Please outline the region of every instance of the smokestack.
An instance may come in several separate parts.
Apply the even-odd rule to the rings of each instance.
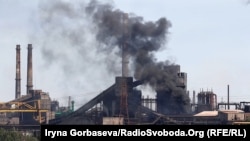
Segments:
[[[16,45],[16,78],[15,93],[15,97],[16,99],[20,97],[21,95],[21,75],[20,64],[21,66],[20,61],[20,45]]]
[[[193,91],[193,104],[196,104],[195,99],[195,91]]]
[[[124,14],[123,15],[123,20],[122,18],[124,27],[123,32],[123,39],[124,41],[122,43],[122,77],[128,77],[129,75],[129,71],[128,64],[129,62],[128,49],[126,45],[127,45],[128,39],[127,40],[128,36],[128,30],[127,32],[128,21],[128,14],[126,13]]]
[[[68,103],[68,110],[70,110],[71,106],[71,96],[69,96]]]
[[[230,109],[229,102],[229,85],[227,86],[228,92],[228,97],[227,95],[228,101],[227,99],[228,107],[228,111]]]
[[[32,76],[33,77],[32,62],[32,44],[28,44],[28,52],[27,67],[27,94],[29,94],[29,91],[33,89],[33,80]]]

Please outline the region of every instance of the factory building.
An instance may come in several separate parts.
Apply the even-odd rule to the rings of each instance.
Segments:
[[[69,103],[67,107],[60,107],[59,102],[57,101],[51,100],[49,93],[42,90],[33,88],[32,48],[32,44],[28,44],[27,69],[26,93],[22,95],[21,92],[21,78],[20,45],[16,45],[16,68],[15,91],[15,99],[4,103],[0,103],[0,125],[18,125],[61,124],[96,124],[100,125],[115,124],[128,124],[132,125],[137,124],[141,125],[146,124],[229,124],[233,124],[236,122],[244,122],[249,121],[250,114],[249,102],[241,102],[236,106],[237,110],[224,109],[226,110],[219,110],[219,106],[225,103],[217,103],[217,95],[212,91],[201,91],[196,95],[193,91],[193,99],[192,103],[190,102],[189,95],[187,88],[187,73],[181,72],[180,65],[173,65],[165,66],[163,72],[168,75],[163,75],[162,81],[155,90],[156,95],[155,98],[149,98],[144,96],[141,90],[137,89],[137,86],[144,85],[145,80],[134,80],[134,78],[128,75],[129,68],[127,59],[123,60],[123,67],[122,76],[115,77],[113,86],[112,85],[82,106],[78,109],[74,109],[74,100],[73,102],[69,96]],[[228,101],[227,105],[231,104]]]
[[[49,123],[47,122],[54,117],[50,115],[52,115],[53,111],[51,111],[51,99],[48,93],[41,90],[35,89],[33,89],[33,70],[32,63],[33,65],[32,58],[32,44],[28,44],[27,69],[27,78],[26,93],[22,95],[21,94],[21,53],[21,49],[20,45],[16,45],[16,69],[15,90],[15,99],[10,101],[6,102],[0,104],[1,119],[0,123],[4,125],[9,124],[13,124],[34,125],[38,125],[42,123]]]
[[[178,96],[174,97],[176,95],[186,95],[186,97],[190,97],[188,96],[187,87],[187,73],[181,72],[180,69],[180,65],[172,65],[174,66],[169,66],[166,68],[165,69],[166,71],[170,71],[174,74],[175,78],[175,84],[170,90],[166,85],[166,89],[161,90],[157,91],[156,97],[156,101],[157,105],[156,104],[157,110],[157,112],[164,114],[178,114],[182,113],[187,110],[190,111],[191,111],[190,106],[191,105],[187,104],[184,110],[183,107],[180,107],[181,104],[180,105],[176,104],[176,101],[179,97]],[[185,99],[187,100],[187,103],[189,103],[189,99]],[[183,101],[179,101],[181,102]]]
[[[217,109],[217,98],[216,94],[215,94],[211,91],[203,91],[199,93],[198,94],[198,101],[197,112],[208,111],[212,111]]]

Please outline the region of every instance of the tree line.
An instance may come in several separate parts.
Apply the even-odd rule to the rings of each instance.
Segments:
[[[39,141],[40,139],[40,137],[36,137],[32,135],[24,134],[21,132],[13,130],[7,130],[0,127],[0,141]]]

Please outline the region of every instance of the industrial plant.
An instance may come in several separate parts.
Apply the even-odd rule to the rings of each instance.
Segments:
[[[6,102],[0,103],[0,123],[2,127],[22,127],[33,128],[33,126],[48,125],[199,125],[218,124],[222,125],[229,124],[250,124],[250,102],[244,101],[237,103],[230,102],[229,97],[229,92],[230,88],[228,84],[228,98],[227,102],[218,102],[216,93],[211,90],[202,90],[197,93],[194,91],[190,92],[187,88],[188,82],[187,78],[188,73],[182,71],[180,65],[171,63],[167,61],[163,62],[156,62],[152,54],[160,49],[165,40],[170,24],[167,19],[162,18],[155,22],[141,22],[141,17],[135,17],[129,18],[129,15],[120,11],[113,11],[106,7],[95,10],[96,7],[92,4],[87,9],[95,19],[94,20],[97,24],[99,30],[96,37],[99,42],[104,44],[105,50],[112,51],[111,44],[118,48],[117,57],[121,58],[121,75],[114,76],[114,83],[85,103],[81,103],[82,106],[76,109],[72,97],[68,97],[68,106],[61,106],[60,101],[52,100],[53,98],[49,93],[42,90],[33,88],[33,74],[32,45],[28,43],[26,93],[21,95],[21,58],[21,47],[18,43],[16,46],[16,62],[15,95],[14,99]],[[146,85],[150,87],[154,90],[154,97],[147,97],[139,87]]]
[[[53,101],[49,94],[38,89],[33,89],[32,48],[32,44],[28,44],[27,71],[27,77],[26,94],[21,96],[21,88],[20,49],[20,45],[16,45],[16,68],[15,91],[15,99],[1,104],[0,109],[1,114],[0,123],[2,126],[7,125],[11,125],[13,126],[50,124],[54,125],[58,124],[83,125],[153,125],[170,125],[168,124],[175,125],[216,124],[223,124],[248,123],[250,119],[250,102],[230,103],[231,102],[219,103],[217,100],[217,95],[212,91],[200,91],[197,95],[194,90],[192,95],[193,99],[191,101],[189,92],[187,89],[187,73],[181,72],[180,65],[174,65],[163,68],[165,72],[171,72],[174,84],[170,87],[167,85],[157,89],[155,98],[151,98],[143,96],[142,91],[136,88],[147,81],[143,80],[137,80],[135,81],[133,77],[128,76],[128,60],[124,59],[122,63],[122,76],[118,76],[114,78],[114,84],[109,87],[105,90],[79,108],[74,110],[74,101],[69,97],[68,107],[60,107],[60,103],[57,101]],[[234,110],[229,108],[235,106]],[[228,86],[228,94],[229,92],[229,84]]]

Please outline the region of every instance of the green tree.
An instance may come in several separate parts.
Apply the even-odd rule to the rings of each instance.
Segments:
[[[24,135],[17,131],[11,130],[6,130],[2,128],[0,128],[0,141],[39,141],[39,139],[35,137],[31,136],[28,136]]]

